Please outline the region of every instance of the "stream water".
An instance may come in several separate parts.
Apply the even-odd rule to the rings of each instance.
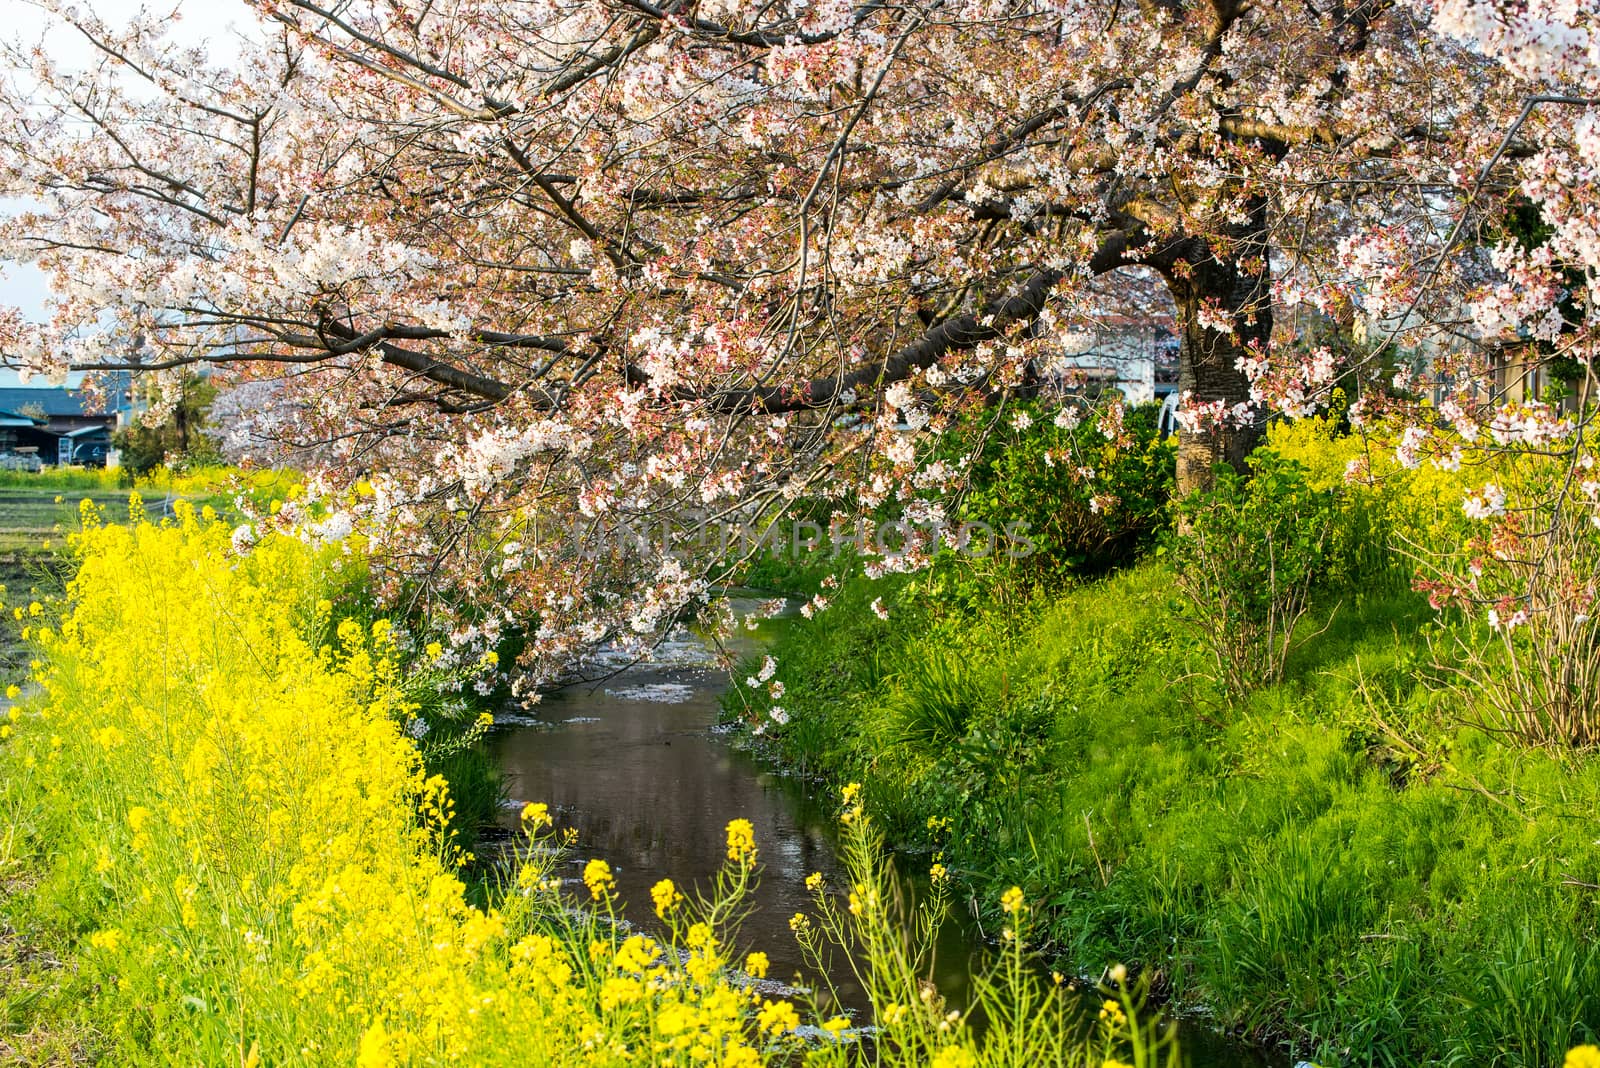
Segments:
[[[727,821],[742,817],[752,822],[764,870],[740,934],[745,949],[762,949],[771,959],[770,978],[815,988],[788,927],[789,917],[810,907],[805,877],[819,871],[836,887],[846,882],[834,850],[831,821],[837,798],[823,797],[812,785],[767,771],[717,733],[718,700],[729,681],[697,639],[685,634],[660,646],[655,662],[629,667],[601,683],[579,683],[546,696],[533,715],[505,717],[490,741],[510,798],[505,823],[513,828],[524,801],[549,803],[560,825],[578,830],[578,858],[600,857],[612,865],[627,920],[649,931],[657,926],[648,890],[664,876],[682,885],[702,885],[725,858]],[[951,1005],[965,1005],[974,961],[987,950],[976,932],[955,921],[945,923],[935,951],[934,982]],[[1179,1025],[1185,1061],[1196,1068],[1262,1068],[1269,1060],[1192,1022]],[[829,976],[843,1008],[865,1023],[865,998],[846,965]],[[1099,1004],[1086,994],[1086,1009]]]

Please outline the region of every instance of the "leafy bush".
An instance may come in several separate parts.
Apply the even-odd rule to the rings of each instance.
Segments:
[[[1600,493],[1591,471],[1598,460],[1592,454],[1552,455],[1545,450],[1491,447],[1436,432],[1455,444],[1456,456],[1443,466],[1426,461],[1413,468],[1401,467],[1377,441],[1334,434],[1326,420],[1305,420],[1291,427],[1273,427],[1271,449],[1308,465],[1314,486],[1337,488],[1344,518],[1329,539],[1330,569],[1366,576],[1412,570],[1415,588],[1427,593],[1445,624],[1433,637],[1438,670],[1451,678],[1465,714],[1494,735],[1519,744],[1555,747],[1600,746],[1600,630],[1590,622],[1600,591]],[[1363,543],[1377,544],[1381,537],[1391,548],[1389,563],[1364,557]],[[1351,538],[1349,516],[1371,516],[1367,534]],[[1362,476],[1347,486],[1341,472],[1353,462]]]
[[[1061,425],[1052,418],[1056,409],[1038,403],[1015,408],[1012,423],[1000,426],[964,425],[940,449],[954,459],[978,452],[960,514],[962,521],[984,523],[998,534],[1013,530],[1024,532],[1032,552],[1012,561],[998,553],[994,564],[1027,583],[1057,584],[1073,575],[1093,575],[1130,562],[1164,528],[1175,477],[1175,445],[1159,436],[1157,404],[1117,410],[1121,417]],[[1016,415],[1024,416],[1027,426],[1017,427]]]
[[[1394,586],[1412,577],[1418,557],[1448,546],[1458,546],[1472,534],[1460,505],[1467,492],[1487,476],[1483,463],[1453,469],[1428,462],[1408,469],[1394,458],[1394,431],[1381,426],[1362,433],[1348,431],[1332,418],[1314,417],[1270,425],[1265,450],[1277,457],[1300,464],[1311,487],[1335,493],[1348,517],[1335,531],[1330,549],[1330,570],[1334,576],[1356,576],[1368,589],[1374,582]]]
[[[1254,477],[1246,478],[1225,465],[1218,467],[1213,489],[1193,495],[1179,506],[1180,530],[1171,540],[1177,574],[1177,586],[1186,599],[1189,620],[1211,653],[1218,685],[1234,697],[1279,680],[1294,642],[1296,625],[1309,608],[1312,587],[1325,572],[1338,508],[1336,494],[1311,487],[1300,464],[1260,451],[1252,459]]]
[[[1594,465],[1593,457],[1575,467],[1570,458],[1528,454],[1502,466],[1500,474],[1476,494],[1481,513],[1470,536],[1454,545],[1440,546],[1423,558],[1424,576],[1418,582],[1438,606],[1460,609],[1465,619],[1438,642],[1439,659],[1479,724],[1497,735],[1524,745],[1587,748],[1600,747],[1600,629],[1592,619],[1600,594],[1600,492],[1586,468]]]
[[[205,430],[208,412],[217,390],[211,382],[194,375],[184,375],[180,387],[180,395],[163,412],[164,420],[157,424],[142,419],[115,434],[113,442],[122,455],[122,469],[129,483],[146,477],[163,465],[185,469],[193,465],[214,465],[222,459],[216,441]]]

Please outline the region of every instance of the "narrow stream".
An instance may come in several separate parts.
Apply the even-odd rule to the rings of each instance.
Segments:
[[[753,824],[763,873],[741,932],[742,949],[761,949],[771,958],[771,979],[814,987],[787,923],[794,913],[810,911],[804,879],[819,871],[836,887],[846,882],[834,849],[831,822],[837,799],[819,796],[810,785],[766,771],[717,732],[718,700],[729,680],[698,641],[687,635],[663,644],[654,663],[631,666],[602,683],[577,684],[546,696],[533,715],[506,718],[489,741],[512,802],[506,809],[506,826],[514,828],[522,803],[541,800],[551,806],[559,826],[577,829],[579,862],[598,856],[612,865],[627,919],[648,931],[658,927],[648,891],[660,878],[701,886],[725,858],[725,824],[736,817]],[[974,958],[986,950],[974,933],[953,921],[945,923],[936,948],[934,982],[952,1005],[965,1005]],[[1186,1062],[1196,1068],[1263,1068],[1268,1059],[1188,1021],[1179,1028]],[[843,1008],[865,1023],[866,997],[843,962],[830,978]]]

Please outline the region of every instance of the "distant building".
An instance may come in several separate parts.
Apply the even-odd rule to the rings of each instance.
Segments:
[[[97,402],[83,391],[54,388],[0,388],[0,455],[36,456],[45,465],[68,464],[103,465],[111,446],[111,436],[119,421],[113,402]]]
[[[1551,403],[1562,413],[1580,415],[1594,399],[1588,374],[1580,374],[1575,382],[1552,374],[1552,357],[1540,352],[1536,344],[1521,339],[1497,345],[1490,356],[1492,398],[1496,404],[1539,402]]]
[[[1163,326],[1119,317],[1068,338],[1060,355],[1050,362],[1045,371],[1046,378],[1071,391],[1097,393],[1106,388],[1117,388],[1127,401],[1134,404],[1162,400],[1177,389],[1179,340]]]

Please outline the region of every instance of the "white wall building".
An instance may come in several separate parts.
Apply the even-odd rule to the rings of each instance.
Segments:
[[[1138,404],[1163,399],[1177,388],[1178,340],[1165,326],[1119,318],[1067,336],[1062,354],[1044,369],[1045,379],[1070,391],[1118,388],[1129,403]]]

